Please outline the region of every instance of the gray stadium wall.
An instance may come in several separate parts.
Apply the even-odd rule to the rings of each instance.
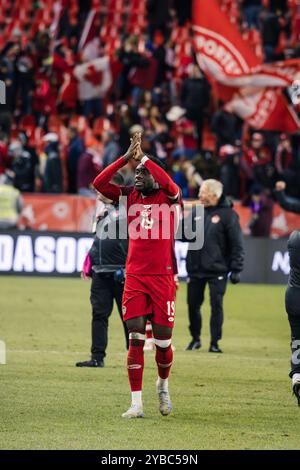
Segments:
[[[51,276],[78,277],[86,254],[93,241],[91,234],[42,232],[17,232],[0,232],[0,274],[4,275],[41,276]],[[250,238],[246,237],[245,242],[245,249],[246,253],[245,268],[242,274],[242,282],[249,283],[286,284],[289,271],[289,262],[287,250],[287,239],[278,239]],[[187,243],[176,241],[176,254],[180,279],[186,279],[185,261],[187,249]]]

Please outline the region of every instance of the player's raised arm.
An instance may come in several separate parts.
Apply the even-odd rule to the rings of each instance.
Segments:
[[[128,161],[135,153],[139,144],[135,135],[131,140],[130,146],[124,156],[121,157],[117,160],[105,168],[93,181],[93,185],[97,191],[98,191],[106,197],[111,200],[117,202],[122,194],[122,191],[120,187],[110,182],[114,176],[116,172],[128,163]]]
[[[155,162],[145,155],[141,158],[141,162],[145,167],[151,174],[156,182],[158,183],[160,187],[167,195],[172,201],[177,202],[180,194],[180,190],[178,186],[174,182],[168,174],[158,165]]]

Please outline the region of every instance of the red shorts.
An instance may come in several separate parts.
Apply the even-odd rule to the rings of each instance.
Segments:
[[[175,300],[176,288],[174,280],[174,275],[141,275],[139,276],[128,274],[125,279],[125,283],[122,304],[123,318],[125,321],[132,318],[148,315],[151,321],[159,325],[172,328],[174,326],[175,310]]]

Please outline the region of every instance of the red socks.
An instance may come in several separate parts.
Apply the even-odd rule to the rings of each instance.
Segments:
[[[145,341],[145,333],[131,332],[129,335],[129,349],[127,359],[127,366],[131,392],[137,392],[142,390],[142,383],[144,364],[144,353],[143,349]],[[173,359],[173,352],[171,344],[171,337],[160,337],[154,339],[156,346],[156,355],[155,357],[158,369],[158,376],[162,379],[168,379]]]
[[[162,337],[158,338],[155,338],[156,350],[156,356],[155,358],[157,363],[158,369],[158,376],[162,379],[168,379],[169,375],[172,364],[173,358],[173,352],[171,344],[171,338]]]
[[[131,390],[133,392],[142,390],[142,381],[144,365],[144,353],[143,349],[145,341],[145,335],[141,333],[135,332],[129,333],[129,348],[128,352],[127,361],[128,374]]]

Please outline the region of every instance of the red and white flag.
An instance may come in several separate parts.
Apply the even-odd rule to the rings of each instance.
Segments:
[[[213,83],[213,88],[217,89],[220,97],[228,102],[227,109],[235,113],[255,128],[260,129],[289,132],[296,132],[300,126],[296,113],[288,106],[280,88],[291,86],[294,81],[300,77],[300,60],[296,59],[268,64],[262,64],[260,59],[256,56],[248,44],[242,37],[236,26],[231,23],[226,15],[221,9],[217,0],[193,0],[193,18],[194,40],[198,63],[203,71]]]
[[[78,89],[79,99],[84,101],[96,98],[103,98],[112,84],[112,76],[110,66],[110,62],[108,57],[102,57],[91,61],[87,62],[77,66],[74,69],[74,75],[78,81]]]
[[[91,9],[86,19],[82,33],[79,42],[78,47],[78,51],[82,53],[86,61],[89,60],[93,60],[99,57],[100,46],[99,33],[99,15],[95,9]]]
[[[78,45],[78,50],[80,51],[84,49],[86,45],[96,37],[97,33],[97,22],[96,24],[97,17],[97,13],[95,9],[91,9],[88,15],[87,16],[81,36]]]

